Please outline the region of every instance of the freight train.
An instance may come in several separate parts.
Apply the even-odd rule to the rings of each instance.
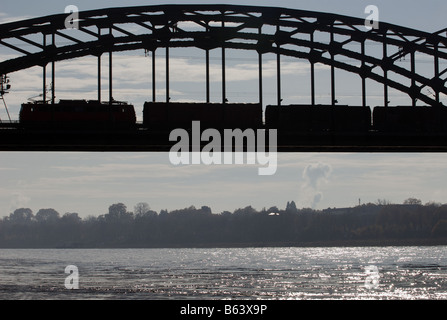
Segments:
[[[192,121],[200,121],[202,129],[211,128],[221,129],[228,128],[278,129],[278,134],[315,134],[332,133],[361,134],[372,132],[391,134],[447,134],[447,107],[416,107],[408,106],[386,107],[361,107],[337,105],[287,105],[281,106],[267,105],[264,113],[261,104],[228,103],[224,104],[216,103],[179,103],[145,102],[143,110],[143,123],[139,127],[144,129],[158,131],[167,131],[176,128],[190,129]],[[20,113],[20,123],[23,128],[40,128],[49,129],[83,128],[136,129],[136,118],[134,106],[123,102],[101,103],[97,101],[75,100],[63,100],[55,104],[37,102],[23,104]]]
[[[314,133],[337,132],[345,132],[349,133],[360,132],[368,132],[371,128],[371,109],[368,107],[358,107],[322,105],[313,106],[305,105],[289,105],[285,106],[267,106],[265,114],[266,128],[270,129],[277,128],[286,133]]]
[[[238,128],[243,129],[251,128],[260,130],[263,126],[263,113],[261,104],[252,104],[234,103],[230,104],[210,103],[167,103],[145,102],[143,112],[143,126],[157,130],[170,130],[176,128],[187,128],[191,127],[192,121],[196,120],[200,121],[201,128],[230,129]]]

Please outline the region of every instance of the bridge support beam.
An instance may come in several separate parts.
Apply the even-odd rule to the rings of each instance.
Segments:
[[[417,88],[416,87],[415,76],[416,72],[415,67],[415,52],[416,51],[412,50],[411,55],[411,69],[412,77],[411,81],[412,85],[411,84],[412,102],[412,106],[415,107],[417,102],[417,98],[415,97],[413,89]]]
[[[311,105],[314,106],[315,106],[316,102],[315,99],[315,64],[313,60],[313,59],[310,60],[311,66]],[[310,40],[312,44],[312,49],[314,46],[314,32],[310,33]]]
[[[210,103],[210,62],[209,49],[204,50],[206,51],[206,102],[209,103]]]
[[[169,103],[170,99],[170,79],[169,75],[170,73],[169,66],[170,68],[169,61],[169,46],[167,43],[166,50],[166,88],[166,103]]]
[[[54,104],[55,102],[55,61],[52,61],[52,72],[51,76],[52,80],[51,85],[51,103]],[[55,47],[55,35],[56,34],[52,33],[52,43],[54,49]]]
[[[331,105],[335,106],[336,102],[335,83],[335,65],[334,67],[335,61],[335,55],[332,51],[330,55],[331,57]],[[334,39],[333,24],[332,26],[330,36],[331,45],[333,42],[334,44]]]
[[[42,76],[43,80],[42,97],[43,102],[46,103],[46,65],[47,64],[43,65],[43,74]],[[46,46],[46,36],[47,35],[43,34],[43,46],[44,50]]]
[[[258,52],[258,86],[259,102],[262,108],[263,104],[263,64],[262,53],[259,49]],[[261,39],[262,36],[262,24],[258,29],[258,34]]]
[[[362,106],[365,107],[366,107],[367,102],[366,101],[366,75],[361,75],[362,81]],[[361,46],[361,52],[363,58],[365,55],[365,41],[362,41]],[[364,70],[365,66],[365,61],[366,60],[362,59],[362,70]]]
[[[102,88],[101,80],[101,53],[98,53],[97,66],[97,81],[98,93],[97,91],[98,100],[101,104],[101,98],[102,100],[101,93],[101,86]],[[101,30],[98,26],[98,40],[100,39],[101,35]]]
[[[98,100],[100,103],[102,98],[101,93],[101,86],[102,88],[101,79],[101,56],[99,53],[98,56],[97,69],[98,67],[97,75],[98,79],[97,80],[97,92]]]
[[[152,52],[152,102],[156,102],[156,57],[155,55],[156,49],[153,49]]]
[[[387,107],[388,107],[389,103],[388,86],[388,67],[385,65],[384,69],[383,67],[384,75],[384,106]],[[385,32],[383,39],[383,59],[381,60],[385,61],[388,59],[387,46],[387,39],[386,34]]]
[[[435,43],[434,46],[434,52],[435,50],[434,57],[434,69],[435,79],[440,79],[439,64],[439,43]],[[438,106],[440,102],[440,94],[438,86],[435,86],[435,99]]]
[[[259,53],[258,56],[258,74],[259,79],[258,79],[259,101],[260,105],[263,106],[263,64],[262,53]]]
[[[51,63],[52,70],[51,68],[51,103],[54,104],[55,102],[55,63],[53,60]],[[42,99],[44,103],[46,103],[47,97],[47,87],[46,80],[47,74],[46,70],[47,64],[46,61],[43,67],[43,74],[42,95]],[[45,49],[47,45],[47,34],[43,33],[43,48]],[[53,32],[51,35],[52,42],[52,46],[55,47],[55,35]]]
[[[281,94],[281,73],[280,46],[278,42],[277,45],[277,105],[280,106],[281,106],[282,99]],[[277,34],[281,33],[280,32],[280,29],[279,24],[276,28]]]
[[[109,54],[109,103],[111,104],[113,100],[113,60],[112,51],[110,51]]]
[[[277,52],[278,50],[277,57],[277,105],[280,106],[281,106],[282,99],[281,92],[281,65],[280,52],[279,54],[280,48],[278,44]]]
[[[113,100],[113,54],[112,56],[113,51],[111,49],[109,52],[109,104],[112,104]],[[110,27],[109,32],[110,36],[112,36],[112,27]]]
[[[226,92],[226,69],[225,42],[223,42],[222,45],[222,102],[224,105],[227,101]],[[225,30],[225,23],[226,22],[222,21],[222,30]]]

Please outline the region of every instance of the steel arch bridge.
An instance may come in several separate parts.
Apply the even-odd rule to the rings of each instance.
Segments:
[[[311,92],[311,105],[315,105],[315,64],[324,64],[331,68],[331,101],[333,106],[337,101],[335,70],[339,69],[359,75],[362,85],[362,105],[367,107],[368,99],[366,80],[370,79],[383,85],[383,106],[389,106],[389,88],[395,89],[409,96],[414,107],[418,101],[429,107],[442,107],[442,99],[447,93],[447,44],[446,29],[434,33],[430,33],[382,22],[375,28],[366,28],[364,19],[326,13],[271,7],[228,5],[161,5],[149,6],[113,8],[80,12],[75,29],[67,29],[68,14],[61,14],[8,23],[0,25],[0,47],[9,48],[13,57],[0,62],[0,74],[2,78],[11,73],[37,66],[43,67],[43,96],[46,96],[46,67],[52,64],[52,99],[54,103],[55,62],[87,56],[98,56],[98,100],[101,100],[101,55],[109,53],[109,77],[112,78],[112,52],[117,52],[143,49],[152,53],[155,68],[155,52],[160,49],[166,49],[166,102],[169,102],[169,48],[198,48],[206,51],[206,81],[207,103],[210,95],[209,52],[214,49],[222,49],[222,103],[226,102],[225,49],[255,50],[259,56],[259,100],[262,105],[262,58],[264,54],[271,53],[277,55],[277,103],[281,106],[281,56],[292,57],[309,61],[311,68],[310,88]],[[432,74],[421,73],[419,63],[421,56],[426,69],[428,61],[432,66]],[[410,62],[407,67],[397,62],[407,56]],[[153,101],[155,101],[155,72],[152,73]],[[365,50],[368,43],[375,43],[375,50]],[[112,100],[112,81],[109,79],[109,99]]]

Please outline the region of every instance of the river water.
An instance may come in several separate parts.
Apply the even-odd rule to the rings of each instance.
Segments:
[[[425,299],[436,300],[447,299],[447,246],[428,247],[403,247],[263,248],[171,249],[0,249],[0,300],[27,299],[151,299],[187,299],[191,300],[214,299],[249,299],[350,300],[369,299],[414,300]],[[68,265],[72,269],[65,272]]]

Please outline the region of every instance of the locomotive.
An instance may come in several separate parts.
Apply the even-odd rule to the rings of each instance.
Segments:
[[[22,104],[19,116],[21,126],[25,128],[46,129],[130,129],[135,127],[136,121],[136,116],[134,106],[123,102],[114,101],[111,103],[103,103],[96,100],[60,100],[59,104],[45,103],[41,101]]]

